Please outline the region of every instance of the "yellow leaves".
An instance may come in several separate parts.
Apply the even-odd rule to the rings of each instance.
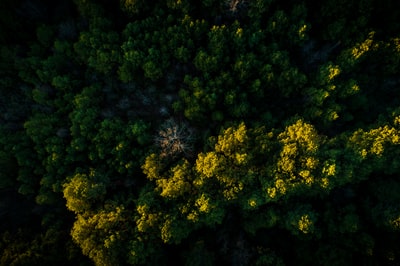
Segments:
[[[191,174],[190,166],[188,161],[184,160],[183,163],[176,166],[171,170],[172,176],[165,178],[160,179],[156,181],[157,186],[161,189],[160,195],[164,197],[172,198],[176,198],[183,195],[191,190],[191,183],[189,182],[191,178],[190,174]]]
[[[206,154],[200,153],[196,161],[196,171],[204,175],[209,178],[213,176],[216,172],[216,169],[218,169],[220,162],[220,160],[215,152],[210,152]]]
[[[286,182],[282,179],[278,179],[274,181],[274,186],[267,188],[267,193],[270,198],[273,199],[277,196],[279,195],[283,195],[285,194],[287,190],[287,186]]]
[[[312,179],[311,174],[309,170],[301,170],[299,173],[300,176],[305,180],[307,181],[304,183],[308,184],[313,181],[311,181]]]
[[[382,156],[385,150],[385,146],[392,145],[399,145],[400,132],[394,128],[387,125],[385,126],[373,129],[367,132],[361,129],[353,133],[349,140],[349,144],[361,157],[365,159],[369,155]]]
[[[311,87],[306,89],[305,94],[309,97],[310,101],[312,101],[314,105],[318,106],[322,106],[324,102],[329,96],[330,95],[329,92],[323,89]]]
[[[302,233],[306,234],[310,233],[313,229],[313,222],[310,218],[308,214],[306,214],[301,216],[298,222],[298,228]]]
[[[215,25],[213,25],[211,29],[211,33],[212,32],[224,31],[226,28],[226,26],[224,25],[219,25],[221,26]]]
[[[161,196],[171,198],[176,198],[190,191],[191,187],[192,173],[191,166],[188,161],[184,159],[177,165],[170,169],[169,173],[166,176],[161,173],[162,167],[160,160],[156,154],[151,154],[146,158],[145,163],[142,167],[144,174],[146,174],[148,179],[156,182],[157,188]]]
[[[240,38],[241,36],[242,38],[243,33],[243,29],[242,28],[238,28],[236,31],[236,36]]]
[[[238,128],[231,127],[225,130],[222,135],[218,136],[218,141],[216,145],[215,146],[215,151],[223,153],[228,156],[233,154],[233,151],[238,150],[240,151],[244,146],[245,143],[248,139],[247,134],[247,130],[245,124],[242,122],[238,127]]]
[[[230,200],[236,199],[238,197],[238,193],[243,190],[244,186],[244,185],[241,181],[232,179],[228,177],[229,178],[223,178],[220,180],[224,185],[225,186],[222,192],[223,195],[225,199]]]
[[[391,40],[394,46],[396,52],[400,53],[400,38],[394,38]]]
[[[279,179],[275,181],[275,186],[277,190],[280,194],[285,194],[286,190],[286,186],[285,182],[281,179]]]
[[[334,164],[326,163],[323,168],[322,171],[322,173],[326,176],[334,176],[336,173],[336,164]]]
[[[161,166],[160,160],[157,156],[158,155],[154,154],[154,153],[146,157],[145,164],[143,165],[142,166],[143,173],[146,174],[148,179],[151,180],[155,180],[159,178],[160,178],[160,174]]]
[[[307,205],[299,205],[294,207],[292,211],[288,212],[286,220],[286,225],[289,230],[294,234],[296,235],[303,234],[310,234],[314,232],[314,225],[317,219],[317,215],[316,214],[311,208],[311,206]]]
[[[242,191],[244,186],[242,181],[238,177],[237,175],[240,170],[236,171],[230,168],[232,165],[223,157],[214,152],[210,152],[206,154],[199,154],[198,158],[196,162],[196,168],[197,172],[201,174],[198,178],[193,181],[194,185],[198,187],[206,185],[207,180],[204,178],[215,178],[222,186],[221,191],[225,198],[229,200],[236,198],[237,194]],[[234,160],[239,164],[246,160],[246,155],[235,153],[234,156]]]
[[[101,182],[95,182],[94,177],[94,173],[87,175],[78,173],[67,183],[63,185],[63,193],[66,200],[66,205],[68,209],[76,213],[82,213],[90,209],[92,203],[101,198],[105,195],[106,191],[106,185]]]
[[[110,226],[116,223],[122,219],[122,214],[124,210],[124,206],[113,206],[111,210],[107,210],[107,211],[104,210],[94,216],[94,217],[98,216],[98,218],[99,218],[97,222],[96,229],[103,229],[107,230]]]
[[[186,233],[185,229],[187,228],[183,228],[179,226],[179,222],[173,217],[169,215],[162,225],[160,229],[161,233],[161,239],[162,239],[164,243],[170,243],[172,242],[179,243],[180,239],[186,237]]]
[[[172,232],[172,221],[169,219],[165,221],[161,227],[161,238],[164,242],[165,243],[169,242],[170,240],[173,236],[171,230]]]
[[[282,157],[292,157],[296,156],[298,152],[298,148],[297,143],[289,143],[284,146],[283,147],[281,153],[280,153]]]
[[[246,127],[242,122],[237,128],[231,127],[225,130],[223,134],[219,135],[213,151],[206,153],[200,153],[196,161],[195,169],[200,175],[193,181],[194,185],[198,187],[203,186],[209,182],[217,181],[221,186],[220,191],[226,200],[231,200],[237,198],[238,193],[242,191],[244,187],[244,181],[241,179],[246,177],[246,173],[240,167],[245,166],[249,159],[247,152],[247,143],[248,139]]]
[[[298,120],[296,123],[288,127],[285,131],[281,133],[278,137],[283,145],[280,155],[280,158],[277,164],[280,172],[287,173],[293,173],[296,169],[296,164],[299,165],[299,161],[302,168],[312,170],[316,168],[318,164],[318,160],[314,156],[322,140],[317,133],[313,126],[309,124],[304,123],[302,120]]]
[[[245,154],[235,153],[235,157],[237,164],[241,164],[245,162],[247,157],[247,154]]]
[[[195,205],[199,210],[200,212],[207,213],[209,212],[211,207],[209,203],[209,197],[208,197],[203,194],[196,200]]]
[[[368,154],[367,150],[366,149],[362,149],[360,152],[361,157],[364,159],[366,159],[366,158]]]
[[[357,81],[353,79],[351,79],[347,81],[347,82],[340,86],[340,90],[338,90],[338,96],[341,97],[345,98],[358,93],[362,90],[361,89]]]
[[[301,26],[298,31],[298,36],[299,34],[300,39],[304,39],[306,37],[306,33],[308,26],[305,24]]]
[[[279,170],[290,175],[290,173],[291,173],[295,172],[296,168],[295,166],[296,162],[294,159],[291,159],[286,157],[282,157],[277,163],[277,166]]]
[[[267,188],[267,193],[270,198],[273,199],[277,196],[277,189],[274,187],[271,187]]]
[[[196,212],[192,212],[188,214],[187,217],[188,220],[194,222],[198,221],[199,217],[199,214]]]
[[[245,189],[246,185],[252,183],[256,174],[254,169],[250,169],[247,165],[250,159],[247,153],[248,147],[248,139],[246,126],[242,122],[239,126],[226,129],[217,139],[214,150],[206,153],[199,153],[196,161],[194,165],[185,160],[182,160],[167,170],[160,157],[153,153],[147,157],[142,167],[143,171],[147,176],[147,178],[155,183],[155,192],[162,197],[170,199],[180,199],[188,197],[188,202],[184,206],[180,205],[177,210],[189,220],[195,222],[206,214],[212,216],[216,219],[220,219],[221,210],[212,211],[217,203],[210,204],[211,199],[216,196],[221,200],[231,201],[238,198],[241,192]],[[139,230],[146,230],[154,225],[158,218],[157,212],[151,212],[147,210],[145,206],[139,206],[138,211],[140,217],[137,223]],[[203,194],[206,189],[208,194]],[[252,205],[255,206],[253,201]]]
[[[332,110],[333,111],[328,112],[327,116],[329,120],[329,121],[333,121],[338,119],[339,117],[338,113],[337,112]]]
[[[216,203],[211,197],[211,196],[206,193],[202,193],[194,199],[194,201],[187,204],[180,209],[181,213],[184,215],[186,215],[186,219],[192,222],[198,222],[201,218],[203,219],[210,216],[210,217],[214,215],[213,212],[219,212],[218,207]]]
[[[145,204],[143,205],[138,205],[137,208],[137,212],[142,215],[146,213],[148,211],[149,207]]]
[[[330,183],[328,178],[324,177],[322,179],[321,177],[320,185],[322,188],[327,189],[329,187]]]
[[[317,165],[318,167],[319,160],[313,157],[307,157],[305,160],[305,166],[309,169],[316,169]]]
[[[358,59],[372,48],[376,48],[378,45],[379,44],[374,43],[373,39],[375,32],[371,31],[373,32],[370,32],[367,39],[363,42],[354,47],[353,48],[351,52],[352,56],[356,59]]]
[[[370,151],[372,153],[376,155],[382,155],[383,151],[384,151],[383,142],[381,141],[377,141],[373,143],[371,148]]]
[[[337,65],[332,64],[334,63],[329,62],[320,67],[320,69],[317,78],[319,85],[327,88],[331,91],[335,90],[336,86],[334,84],[334,80],[339,76],[341,72],[341,68]]]
[[[400,136],[398,135],[394,135],[392,138],[392,143],[395,144],[400,144]]]
[[[400,216],[396,216],[398,217],[393,217],[393,218],[389,220],[389,224],[392,228],[396,230],[400,230]]]
[[[287,127],[283,132],[278,135],[278,140],[282,143],[282,148],[276,162],[276,166],[272,167],[271,173],[274,177],[275,181],[265,188],[269,199],[276,199],[280,196],[286,195],[292,192],[298,191],[299,188],[306,189],[316,184],[326,189],[330,183],[326,176],[335,175],[335,170],[334,166],[327,167],[321,176],[320,162],[318,158],[318,150],[320,145],[324,143],[324,138],[320,136],[312,125],[304,122],[300,119],[293,124]]]
[[[285,131],[278,135],[278,139],[285,145],[292,143],[296,143],[301,150],[312,153],[316,152],[321,141],[321,139],[318,135],[314,127],[311,125],[304,122],[301,119],[296,121],[296,123],[287,127]]]
[[[183,195],[186,192],[190,191],[190,183],[186,182],[183,180],[177,180],[159,179],[161,180],[157,180],[157,185],[162,189],[160,195],[164,197],[172,198],[176,198]]]
[[[357,84],[353,84],[351,87],[351,91],[354,93],[357,93],[360,89],[358,85]]]
[[[394,119],[394,125],[396,126],[400,126],[400,116],[396,116]]]
[[[124,147],[124,143],[120,142],[115,148],[116,151],[119,151],[123,149]]]
[[[182,3],[182,1],[180,0],[178,0],[176,1],[177,5],[181,5]]]
[[[71,231],[72,238],[81,248],[83,253],[93,260],[96,265],[116,265],[117,261],[116,257],[114,256],[115,250],[120,242],[122,237],[120,231],[119,232],[121,223],[125,221],[124,212],[124,207],[122,206],[106,205],[104,209],[96,213],[89,215],[88,214],[78,215]]]
[[[144,204],[142,205],[138,205],[137,208],[137,212],[139,213],[140,217],[136,222],[138,231],[141,232],[145,232],[150,228],[155,227],[158,222],[159,218],[159,214],[150,212],[150,208],[148,205]]]
[[[257,203],[255,199],[249,199],[248,201],[248,205],[254,208],[257,206]]]
[[[329,73],[328,76],[328,80],[330,81],[334,79],[334,78],[340,74],[340,70],[339,66],[335,65],[335,66],[330,65],[328,68]]]
[[[54,162],[58,160],[59,157],[57,153],[53,152],[51,156],[51,160]]]

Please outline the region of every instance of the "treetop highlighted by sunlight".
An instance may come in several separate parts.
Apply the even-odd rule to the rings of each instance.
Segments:
[[[392,0],[327,0],[316,3],[308,0],[297,1],[255,0],[202,1],[172,0],[147,2],[142,0],[101,1],[91,0],[57,1],[3,0],[0,12],[0,259],[0,265],[336,265],[398,265],[400,260],[400,100],[398,91],[400,84],[400,2]]]

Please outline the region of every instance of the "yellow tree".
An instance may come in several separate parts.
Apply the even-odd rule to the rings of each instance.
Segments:
[[[273,200],[285,195],[289,195],[295,192],[299,189],[308,189],[315,186],[326,187],[329,181],[317,173],[320,163],[318,156],[318,152],[319,148],[324,141],[324,137],[319,135],[313,126],[300,119],[293,124],[287,127],[283,132],[278,135],[278,140],[282,147],[275,164],[270,168],[270,174],[273,178],[270,182],[266,189],[269,198]]]

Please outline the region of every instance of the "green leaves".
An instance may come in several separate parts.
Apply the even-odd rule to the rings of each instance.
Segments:
[[[356,257],[359,264],[379,264],[396,263],[400,253],[397,249],[400,220],[398,175],[400,168],[400,126],[398,94],[399,38],[395,35],[397,10],[391,1],[326,1],[318,4],[271,1],[157,1],[150,4],[140,0],[106,1],[77,0],[57,2],[45,8],[57,15],[59,10],[66,10],[64,18],[43,17],[44,7],[31,1],[16,13],[12,10],[15,6],[8,3],[2,21],[21,30],[25,25],[33,35],[22,31],[1,46],[0,139],[0,187],[4,200],[33,210],[9,213],[13,206],[1,206],[1,217],[12,234],[31,223],[26,217],[35,221],[38,227],[15,234],[19,239],[11,242],[9,233],[0,232],[3,237],[1,260],[6,264],[57,264],[61,259],[54,255],[60,249],[67,250],[64,233],[69,232],[79,251],[98,265],[153,265],[172,264],[213,265],[351,264]],[[44,251],[57,243],[60,247],[50,254]],[[388,21],[372,19],[386,13]]]

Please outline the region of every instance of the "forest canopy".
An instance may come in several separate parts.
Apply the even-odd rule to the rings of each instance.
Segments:
[[[337,1],[215,0],[196,1],[92,0],[3,0],[0,9],[0,204],[0,265],[266,265],[399,265],[400,259],[400,5],[396,0]]]

